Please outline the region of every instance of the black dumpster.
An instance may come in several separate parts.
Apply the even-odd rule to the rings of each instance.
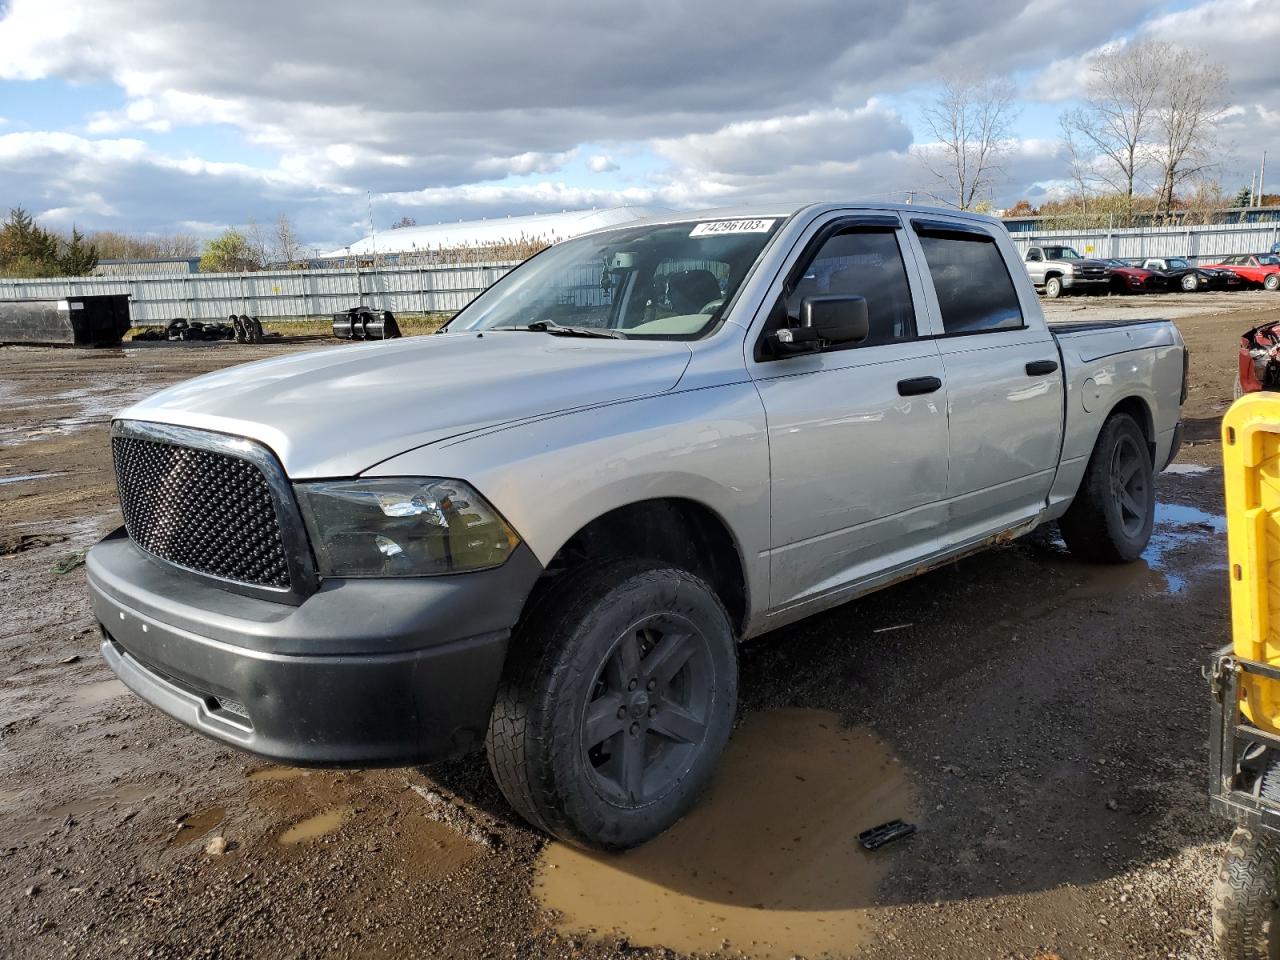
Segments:
[[[128,294],[77,296],[59,299],[0,301],[0,343],[90,346],[118,345],[131,325]]]

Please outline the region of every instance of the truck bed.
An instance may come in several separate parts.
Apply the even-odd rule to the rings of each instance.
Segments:
[[[1099,330],[1108,330],[1123,327],[1165,323],[1169,321],[1158,318],[1143,318],[1141,319],[1130,319],[1062,320],[1047,320],[1048,327],[1056,334],[1060,331],[1068,333],[1085,332]]]

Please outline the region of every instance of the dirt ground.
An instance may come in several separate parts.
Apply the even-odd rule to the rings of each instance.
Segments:
[[[765,957],[1212,957],[1207,891],[1229,829],[1206,813],[1208,695],[1200,668],[1229,635],[1217,422],[1231,398],[1237,334],[1280,311],[1280,297],[1244,294],[1065,300],[1048,305],[1052,317],[1174,315],[1192,351],[1189,440],[1175,471],[1160,476],[1157,531],[1144,561],[1118,570],[1079,565],[1049,535],[1006,545],[758,640],[742,650],[740,722],[722,772],[700,809],[653,845],[622,857],[587,857],[547,841],[515,820],[490,783],[482,756],[426,768],[311,772],[268,765],[190,732],[128,694],[102,662],[85,594],[81,551],[118,523],[107,437],[110,413],[164,385],[232,364],[316,344],[142,346],[117,350],[0,348],[0,957],[674,957],[690,951]],[[853,842],[858,830],[898,815],[920,824],[916,835],[868,855]]]

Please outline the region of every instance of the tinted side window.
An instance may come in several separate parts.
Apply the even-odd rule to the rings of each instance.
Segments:
[[[999,250],[993,239],[977,234],[933,234],[921,232],[920,239],[941,309],[944,334],[960,334],[1022,327],[1024,323],[1015,287]]]
[[[787,314],[793,318],[799,316],[801,301],[805,296],[841,294],[864,297],[867,301],[870,325],[869,338],[851,346],[866,347],[914,338],[916,334],[914,307],[899,242],[894,232],[886,231],[862,231],[837,234],[824,242],[786,298]]]

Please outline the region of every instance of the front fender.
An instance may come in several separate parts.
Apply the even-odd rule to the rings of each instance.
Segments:
[[[724,520],[739,548],[753,603],[766,603],[769,535],[769,455],[763,406],[753,385],[748,382],[671,393],[563,414],[422,447],[379,464],[363,476],[441,476],[466,480],[497,508],[545,566],[585,524],[621,506],[664,497],[688,499],[704,505]]]

